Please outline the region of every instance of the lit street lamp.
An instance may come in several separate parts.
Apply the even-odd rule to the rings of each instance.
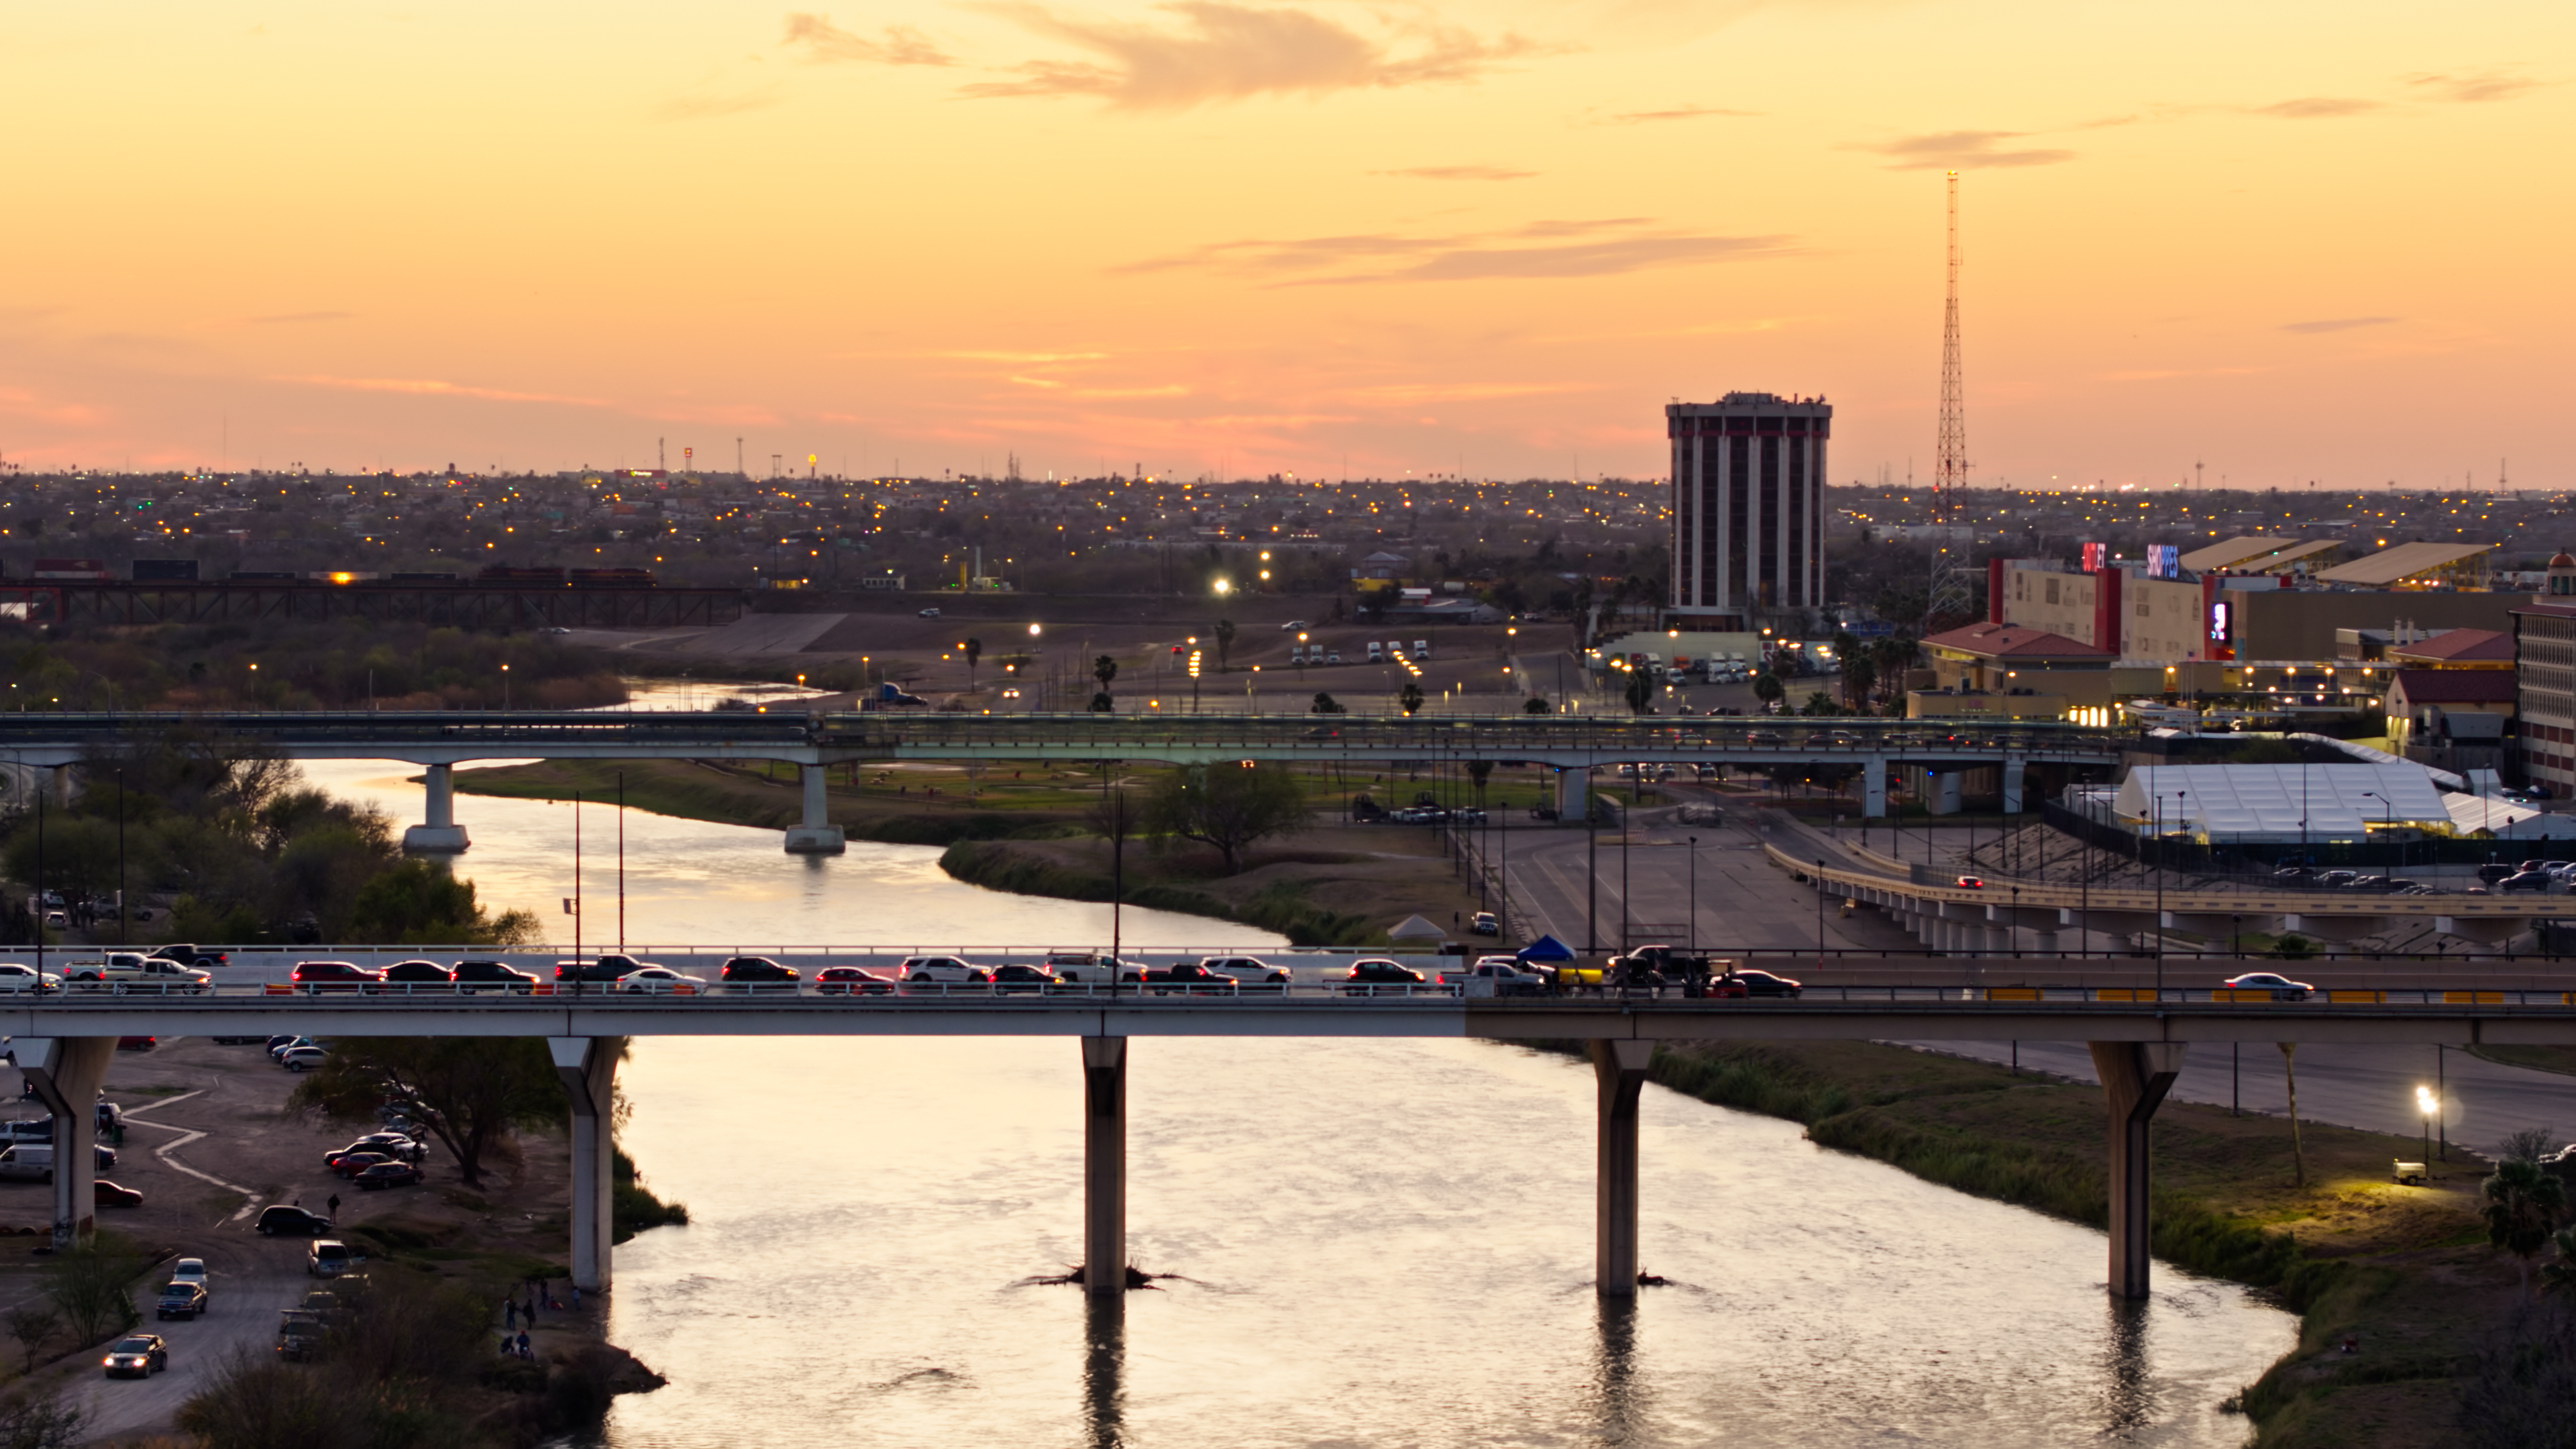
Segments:
[[[2416,1090],[2417,1101],[2422,1120],[2424,1145],[2423,1150],[2427,1159],[2431,1158],[2431,1146],[2430,1135],[2432,1122],[2440,1111],[2439,1099],[2430,1089],[2419,1085]]]

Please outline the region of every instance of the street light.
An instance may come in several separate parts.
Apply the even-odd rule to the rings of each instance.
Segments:
[[[2430,1131],[2433,1120],[2440,1112],[2439,1098],[2429,1088],[2419,1085],[2416,1089],[2417,1104],[2422,1117],[2423,1139],[2423,1150],[2427,1159],[2431,1157]]]

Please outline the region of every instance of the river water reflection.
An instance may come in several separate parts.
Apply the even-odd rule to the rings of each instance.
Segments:
[[[2293,1344],[2294,1320],[2236,1288],[2161,1267],[2151,1303],[2110,1302],[2100,1233],[1934,1188],[1875,1162],[1816,1150],[1794,1126],[1650,1089],[1643,1111],[1645,1264],[1673,1284],[1609,1309],[1590,1290],[1593,1083],[1584,1064],[1516,1048],[1460,1041],[1136,1041],[1130,1065],[1131,1255],[1146,1269],[1180,1275],[1102,1315],[1075,1289],[1022,1283],[1079,1258],[1080,1084],[1076,1048],[1064,1039],[646,1039],[621,1079],[636,1109],[624,1138],[657,1190],[689,1204],[695,1220],[618,1248],[613,1334],[672,1380],[658,1393],[619,1400],[606,1434],[613,1449],[834,1445],[1833,1445],[1888,1441],[1968,1446],[2237,1445],[2246,1425],[2215,1407]],[[629,814],[626,827],[629,940],[709,943],[1105,943],[1106,907],[999,895],[947,880],[930,849],[861,845],[830,861],[786,858],[774,833]],[[490,904],[539,909],[551,927],[570,888],[571,810],[541,802],[459,797],[475,846],[462,864]],[[360,762],[307,767],[316,782],[417,819],[409,768]],[[1195,918],[1128,911],[1126,938],[1142,945],[1266,938]],[[599,940],[610,879],[591,855],[588,928]],[[584,812],[590,851],[613,839],[612,811]]]

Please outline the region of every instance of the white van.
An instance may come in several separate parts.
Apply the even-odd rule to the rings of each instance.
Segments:
[[[55,1158],[53,1145],[20,1142],[0,1150],[0,1181],[51,1182],[53,1175]]]
[[[1432,649],[1430,641],[1426,639],[1415,639],[1413,647],[1413,657],[1418,660],[1426,660],[1432,658]]]
[[[1381,663],[1384,659],[1384,654],[1381,644],[1375,640],[1367,641],[1367,663]]]

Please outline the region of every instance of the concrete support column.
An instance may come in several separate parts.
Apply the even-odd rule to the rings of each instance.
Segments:
[[[66,1248],[95,1229],[96,1101],[116,1043],[114,1037],[39,1038],[21,1036],[11,1044],[17,1064],[52,1113],[54,1150],[52,1242]]]
[[[1887,797],[1886,786],[1887,762],[1885,756],[1873,755],[1867,758],[1864,768],[1864,818],[1884,818],[1887,814]]]
[[[1128,1038],[1102,1036],[1080,1038],[1085,1086],[1084,1289],[1089,1295],[1122,1295],[1125,1289],[1126,1250],[1125,1233],[1125,1097]]]
[[[48,782],[53,798],[51,804],[58,809],[68,809],[73,802],[73,767],[69,765],[58,765],[50,768]]]
[[[788,829],[785,836],[785,848],[790,854],[842,854],[846,849],[844,831],[829,822],[827,791],[827,765],[805,763],[802,768],[803,809],[801,825]]]
[[[1580,821],[1585,819],[1588,806],[1588,770],[1583,767],[1558,767],[1557,772],[1557,807],[1561,821]]]
[[[2023,809],[2025,758],[2019,755],[2007,754],[2001,766],[2001,787],[2002,809],[2004,813],[2020,813]]]
[[[571,1276],[574,1283],[593,1292],[607,1291],[612,1280],[613,1210],[613,1125],[615,1069],[626,1043],[623,1037],[548,1038],[548,1049],[571,1103]]]
[[[1596,1069],[1598,1128],[1596,1199],[1596,1287],[1603,1297],[1634,1297],[1639,1270],[1639,1104],[1654,1043],[1631,1039],[1595,1039],[1588,1045]]]
[[[1982,950],[1989,955],[2009,955],[2013,949],[2013,931],[2009,926],[2002,924],[1989,924],[1983,928]]]
[[[453,766],[444,762],[426,765],[424,772],[425,798],[424,823],[405,830],[403,847],[409,854],[452,855],[464,852],[470,843],[466,831],[455,824],[453,801]]]
[[[2091,1042],[2088,1046],[2107,1097],[2110,1177],[2109,1288],[2115,1296],[2141,1300],[2149,1295],[2151,1226],[2150,1122],[2184,1066],[2185,1043]]]
[[[2058,931],[2054,929],[2035,930],[2031,935],[2029,949],[2033,955],[2053,956],[2063,949]]]

